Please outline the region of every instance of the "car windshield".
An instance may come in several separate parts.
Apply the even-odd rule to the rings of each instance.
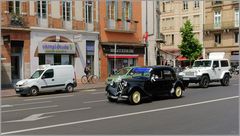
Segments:
[[[150,71],[153,69],[149,68],[133,68],[130,73],[131,76],[135,77],[142,76],[146,77],[150,77]]]
[[[209,60],[203,60],[199,61],[195,61],[193,65],[193,67],[210,67],[211,65],[211,61]]]
[[[123,68],[119,70],[116,74],[117,75],[124,75],[128,73],[128,71],[132,68]]]
[[[35,73],[29,78],[32,79],[39,78],[44,71],[45,70],[39,70],[35,71]]]

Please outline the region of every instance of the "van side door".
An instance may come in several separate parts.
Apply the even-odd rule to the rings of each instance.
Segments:
[[[41,78],[41,82],[44,84],[41,85],[41,89],[44,91],[56,90],[55,89],[56,85],[55,87],[54,72],[54,70],[53,69],[49,69],[45,71]]]

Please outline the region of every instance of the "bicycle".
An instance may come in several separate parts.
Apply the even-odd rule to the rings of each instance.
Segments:
[[[98,81],[98,77],[95,75],[84,75],[81,77],[81,81],[83,84],[90,83],[96,83]]]

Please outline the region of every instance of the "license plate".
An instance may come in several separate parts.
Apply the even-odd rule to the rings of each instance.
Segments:
[[[16,91],[19,91],[21,89],[16,89]]]
[[[184,77],[183,80],[189,80],[189,78]]]

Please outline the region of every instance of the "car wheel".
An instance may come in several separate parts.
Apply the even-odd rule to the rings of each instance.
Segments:
[[[141,93],[138,91],[133,91],[130,96],[129,99],[130,103],[135,105],[140,103],[141,101]]]
[[[33,96],[37,96],[38,94],[38,88],[37,87],[34,87],[30,88],[30,94]]]
[[[74,88],[72,84],[68,84],[66,88],[66,92],[68,92],[69,93],[74,91]]]
[[[175,89],[173,96],[176,98],[178,98],[182,97],[182,92],[183,94],[182,88],[179,86],[178,85]]]
[[[230,85],[229,84],[230,76],[227,74],[226,73],[221,81],[221,85],[226,86]]]
[[[209,77],[207,75],[203,75],[199,84],[200,84],[200,87],[205,88],[207,88],[209,84],[210,80],[209,82]]]

